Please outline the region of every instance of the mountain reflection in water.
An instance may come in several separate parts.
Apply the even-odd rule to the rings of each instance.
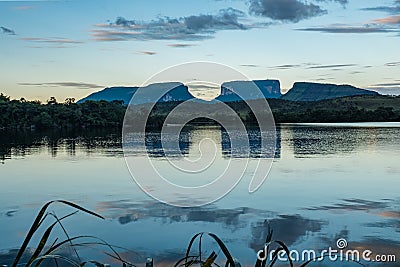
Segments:
[[[351,124],[288,124],[277,126],[275,154],[261,152],[261,156],[275,158],[268,179],[256,193],[248,194],[247,190],[250,173],[246,173],[241,183],[230,194],[213,204],[196,208],[179,208],[166,205],[153,200],[140,190],[132,180],[124,162],[120,131],[46,132],[17,132],[0,134],[0,165],[2,184],[0,191],[0,264],[9,264],[15,253],[39,208],[45,202],[52,199],[68,199],[106,216],[106,221],[93,220],[79,214],[70,219],[66,226],[72,233],[96,235],[114,244],[127,248],[121,254],[140,264],[148,257],[154,257],[158,266],[169,266],[182,256],[189,241],[193,234],[204,231],[216,233],[227,245],[235,257],[239,258],[243,266],[253,266],[257,251],[263,246],[268,223],[274,231],[274,239],[282,240],[292,249],[326,249],[330,246],[335,248],[337,239],[344,238],[349,242],[349,248],[368,249],[377,254],[394,254],[400,260],[400,200],[398,195],[400,168],[398,162],[400,158],[400,125],[379,123],[357,125]],[[205,137],[213,139],[220,152],[220,160],[226,160],[232,157],[242,157],[245,153],[239,149],[232,149],[226,131],[217,126],[193,126],[184,128],[179,137],[179,154],[190,156],[197,151],[198,143]],[[157,161],[163,161],[164,152],[159,133],[149,132],[146,137],[146,151],[136,151],[138,157],[148,156]],[[248,131],[250,158],[260,157],[260,135],[255,128]],[[396,266],[396,263],[383,265],[376,263],[369,266]],[[327,262],[324,266],[338,266]]]

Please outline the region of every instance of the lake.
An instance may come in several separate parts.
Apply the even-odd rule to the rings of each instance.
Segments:
[[[8,264],[22,242],[38,211],[45,202],[57,199],[69,200],[105,216],[105,221],[79,212],[67,219],[64,225],[70,235],[94,235],[122,248],[121,255],[142,266],[148,257],[154,258],[156,266],[170,266],[183,257],[191,237],[198,232],[211,232],[217,234],[243,266],[254,266],[258,251],[263,247],[268,225],[273,229],[273,239],[283,241],[290,249],[299,251],[312,249],[318,251],[331,247],[337,250],[337,239],[346,239],[349,249],[372,250],[372,255],[395,255],[398,261],[391,266],[399,266],[400,254],[400,123],[337,123],[333,124],[282,124],[277,127],[277,141],[272,167],[267,180],[255,193],[249,194],[248,189],[251,173],[247,172],[237,186],[228,194],[216,202],[202,207],[186,208],[175,207],[160,203],[143,192],[133,180],[125,163],[120,131],[88,131],[81,133],[30,132],[0,133],[0,264]],[[231,148],[220,127],[214,126],[192,126],[182,133],[181,150],[188,157],[196,153],[196,147],[204,137],[213,139],[219,150],[216,164],[224,164]],[[148,155],[162,167],[165,162],[155,133],[155,141],[147,143],[147,150],[135,155],[139,159]],[[327,260],[310,266],[358,266],[354,263],[331,262]],[[72,210],[56,203],[49,210],[60,216]],[[218,255],[217,261],[223,258],[221,251],[210,241],[205,241],[208,247],[204,254],[210,254],[214,249]],[[84,254],[101,260],[108,257],[94,249],[85,249]],[[374,262],[369,266],[390,266],[390,264]],[[60,229],[54,234],[63,236]]]

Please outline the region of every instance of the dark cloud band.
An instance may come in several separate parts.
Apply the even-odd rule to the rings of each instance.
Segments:
[[[360,27],[356,26],[330,26],[326,27],[322,27],[304,28],[298,29],[296,30],[303,31],[317,32],[334,33],[379,33],[392,32],[393,30],[380,27],[368,27],[364,26]]]
[[[302,20],[322,15],[328,12],[319,6],[315,4],[311,3],[305,3],[301,1],[297,0],[250,0],[249,10],[250,14],[258,16],[265,17],[275,20],[286,22],[298,22]]]
[[[16,35],[14,30],[1,26],[0,27],[2,33],[12,35]]]
[[[95,84],[78,82],[48,82],[44,83],[19,83],[19,85],[28,86],[56,87],[72,87],[80,89],[93,89],[102,88],[105,86]]]
[[[392,5],[388,6],[384,6],[370,7],[361,9],[361,10],[368,11],[377,11],[384,12],[392,14],[396,14],[400,13],[400,1],[396,0],[397,1],[394,1]]]
[[[307,67],[310,69],[328,69],[339,68],[352,67],[357,65],[353,64],[335,64],[333,65],[322,65]]]
[[[208,39],[218,31],[225,30],[246,30],[253,27],[250,25],[246,25],[240,22],[240,19],[244,17],[245,13],[237,9],[230,8],[221,10],[215,15],[203,14],[177,18],[162,17],[148,22],[144,22],[126,19],[122,17],[117,18],[114,23],[97,25],[98,28],[91,33],[95,40],[100,41],[145,40],[183,40],[190,41]],[[175,47],[184,47],[179,45]]]

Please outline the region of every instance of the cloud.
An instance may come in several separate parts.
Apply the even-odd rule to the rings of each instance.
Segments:
[[[99,41],[124,41],[130,39],[136,39],[136,38],[139,34],[135,32],[126,32],[118,30],[119,31],[111,30],[93,30],[91,35],[96,38],[94,38],[94,40]]]
[[[96,41],[112,41],[135,40],[183,40],[190,41],[207,39],[211,38],[217,31],[226,30],[245,30],[255,26],[251,25],[244,25],[239,20],[245,16],[245,13],[237,9],[230,8],[220,10],[218,14],[213,15],[207,14],[194,15],[185,17],[177,18],[163,17],[156,20],[145,22],[141,21],[129,20],[122,17],[117,18],[114,22],[107,24],[99,24],[95,26],[98,28],[92,31],[92,35]]]
[[[344,6],[348,4],[349,1],[347,0],[317,0],[317,2],[336,2]]]
[[[178,48],[184,48],[194,46],[193,44],[192,44],[177,43],[173,44],[168,44],[168,46]]]
[[[69,39],[65,38],[58,38],[54,37],[50,38],[44,38],[28,37],[20,38],[20,40],[21,40],[33,42],[40,43],[59,44],[80,44],[84,42]]]
[[[25,6],[17,6],[13,9],[18,10],[29,10],[33,9],[33,6],[23,5]]]
[[[282,64],[284,65],[280,65],[269,67],[269,69],[285,70],[288,69],[299,68],[303,66],[302,64]]]
[[[326,14],[328,12],[319,6],[312,3],[305,3],[301,1],[297,0],[250,0],[249,5],[249,13],[258,16],[270,18],[270,19],[285,22],[292,22],[296,23],[302,20]]]
[[[398,62],[389,62],[385,64],[385,66],[390,67],[395,67],[400,66],[400,61]]]
[[[146,55],[154,55],[158,53],[151,51],[150,51],[139,51],[139,53]]]
[[[70,48],[73,46],[57,45],[55,46],[27,46],[25,47],[36,49],[54,49],[52,48],[57,49]]]
[[[19,85],[28,86],[48,87],[71,87],[79,89],[91,89],[104,88],[104,86],[95,84],[79,82],[49,82],[45,83],[18,83]]]
[[[383,18],[373,20],[374,23],[383,24],[400,24],[400,15],[394,15],[396,16],[391,16]]]
[[[379,83],[370,85],[366,88],[369,90],[372,90],[377,92],[381,94],[388,95],[400,95],[400,82],[390,82],[388,83]]]
[[[260,67],[260,65],[250,64],[242,64],[239,66],[246,67],[255,68]]]
[[[244,25],[238,22],[238,18],[245,16],[244,12],[233,8],[230,8],[220,11],[220,14],[216,16],[210,15],[202,15],[185,17],[184,22],[186,26],[189,30],[200,31],[204,30],[206,31],[210,30],[212,31],[216,30],[237,29],[247,29]]]
[[[377,92],[383,95],[395,95],[399,96],[400,94],[400,86],[396,87],[369,87],[366,89]]]
[[[365,72],[359,71],[353,71],[349,73],[352,74],[360,74]]]
[[[395,13],[396,15],[375,19],[363,24],[359,25],[331,24],[327,26],[313,27],[298,29],[296,30],[305,31],[310,31],[330,33],[349,33],[353,34],[366,33],[400,33],[400,15],[397,13],[400,13],[400,0],[394,1],[392,6],[384,6],[364,8],[361,10],[374,11],[383,11],[389,13]],[[316,0],[319,1],[325,1],[323,0]]]
[[[400,12],[400,1],[396,0],[396,2],[395,0],[391,6],[379,6],[375,7],[363,8],[360,10],[369,11],[377,11],[384,12],[392,14],[396,14]]]
[[[16,35],[15,31],[11,29],[1,26],[0,27],[0,28],[2,32],[2,33],[12,35]]]
[[[352,67],[357,65],[353,64],[335,64],[333,65],[321,65],[308,67],[308,69],[335,69],[339,68]]]
[[[302,63],[300,64],[287,64],[272,66],[268,68],[271,69],[279,70],[296,69],[301,68],[310,69],[334,69],[348,67],[357,66],[354,64],[339,64],[327,65],[323,65],[315,63]]]
[[[379,27],[374,27],[366,25],[364,26],[348,26],[340,25],[342,26],[332,25],[334,26],[330,26],[303,28],[297,29],[295,30],[302,31],[318,32],[329,33],[348,33],[357,34],[362,33],[360,34],[367,33],[384,33],[393,32],[396,30]]]
[[[377,86],[382,87],[391,87],[395,86],[400,87],[400,83],[377,83],[379,84],[370,85],[373,87],[379,87]]]

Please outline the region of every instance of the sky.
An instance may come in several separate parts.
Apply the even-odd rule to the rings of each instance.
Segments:
[[[61,102],[70,97],[78,99],[109,86],[140,86],[150,77],[163,69],[177,64],[194,61],[209,61],[224,64],[238,70],[251,79],[279,79],[284,93],[297,81],[345,84],[350,84],[361,88],[377,90],[389,94],[400,94],[400,0],[201,0],[196,1],[178,0],[79,0],[55,1],[0,1],[0,92],[13,98],[45,101],[53,96]]]

